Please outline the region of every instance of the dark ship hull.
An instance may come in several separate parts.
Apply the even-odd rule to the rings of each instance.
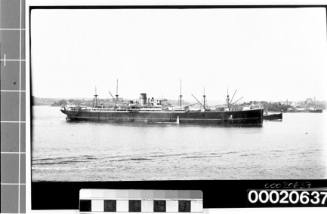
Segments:
[[[248,110],[236,111],[203,111],[205,112],[197,111],[153,111],[149,112],[143,111],[108,111],[99,109],[87,110],[78,109],[72,110],[68,110],[64,108],[60,110],[67,115],[68,120],[100,121],[115,122],[126,122],[130,123],[134,122],[145,123],[165,123],[188,124],[220,125],[233,126],[262,126],[263,118],[263,110],[261,109]]]
[[[314,110],[309,110],[310,113],[321,113],[324,111],[321,109],[312,109]]]
[[[283,118],[282,113],[275,113],[273,114],[269,114],[265,115],[264,113],[263,118],[265,120],[282,120]]]

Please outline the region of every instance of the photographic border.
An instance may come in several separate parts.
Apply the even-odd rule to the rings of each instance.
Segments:
[[[326,23],[327,21],[327,4],[276,4],[272,5],[266,4],[242,4],[240,3],[224,4],[218,1],[172,1],[168,0],[164,1],[130,1],[126,2],[118,1],[89,1],[85,0],[75,1],[43,1],[26,1],[26,39],[27,43],[26,48],[26,115],[27,119],[26,124],[26,147],[27,151],[26,158],[27,168],[26,177],[26,211],[37,210],[68,209],[78,209],[78,193],[80,188],[95,188],[131,189],[196,190],[203,190],[204,208],[234,208],[257,207],[268,207],[264,205],[257,205],[250,204],[247,200],[247,191],[250,189],[263,189],[272,184],[281,184],[284,188],[289,187],[294,189],[299,188],[327,188],[327,179],[312,180],[298,179],[277,180],[273,179],[269,180],[189,180],[185,181],[181,180],[157,181],[121,181],[99,182],[32,182],[31,162],[32,146],[32,136],[31,87],[32,83],[31,76],[32,67],[31,60],[31,46],[32,42],[31,33],[31,12],[35,9],[140,9],[256,9],[287,8],[324,8],[326,11]],[[284,207],[279,204],[273,207]],[[284,206],[286,207],[293,206],[289,204]]]

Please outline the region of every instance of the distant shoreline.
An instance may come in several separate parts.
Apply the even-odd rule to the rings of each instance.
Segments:
[[[317,101],[310,98],[305,99],[307,100],[300,101],[294,102],[296,101],[277,102],[259,101],[253,101],[238,103],[234,105],[240,108],[251,106],[261,106],[265,111],[270,112],[284,112],[297,113],[314,112],[316,109],[325,110],[327,105],[325,101]],[[94,100],[89,98],[74,99],[54,98],[45,98],[33,97],[32,102],[32,106],[45,106],[60,107],[64,106],[68,104],[79,105],[92,107],[94,103]],[[105,106],[115,106],[117,101],[113,99],[98,99],[98,102]],[[170,100],[166,99],[170,106],[178,106],[178,100]],[[119,102],[124,105],[128,105],[130,99],[124,99],[120,98]],[[182,106],[186,106],[191,104],[195,105],[190,102],[184,101]],[[224,103],[217,105],[211,105],[213,107],[217,107],[226,105]],[[210,107],[210,102],[209,102],[208,102]]]

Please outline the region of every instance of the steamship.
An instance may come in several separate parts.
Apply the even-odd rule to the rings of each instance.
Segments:
[[[203,95],[203,102],[200,102],[197,98],[193,96],[196,100],[200,108],[196,109],[192,108],[191,105],[183,105],[181,92],[179,96],[179,105],[174,106],[170,105],[167,105],[167,100],[161,99],[148,98],[146,93],[141,93],[138,101],[131,100],[123,104],[119,102],[117,89],[115,97],[110,93],[115,103],[113,106],[107,107],[102,104],[98,105],[98,96],[96,92],[94,96],[93,107],[77,105],[67,105],[61,108],[61,112],[65,114],[67,120],[76,121],[74,120],[91,121],[122,122],[133,123],[161,123],[184,124],[215,125],[238,126],[262,126],[263,118],[263,108],[243,110],[233,108],[228,93],[226,100],[227,104],[225,108],[215,108],[209,107],[206,103],[206,94]]]

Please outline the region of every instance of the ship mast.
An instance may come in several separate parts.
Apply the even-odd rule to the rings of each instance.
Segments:
[[[94,101],[94,107],[97,107],[98,103],[98,98],[97,100],[98,95],[97,92],[97,88],[95,87]]]
[[[182,107],[182,83],[180,79],[180,89],[179,102],[179,106]]]
[[[203,101],[203,107],[205,111],[206,109],[206,100],[205,89],[204,87]]]
[[[116,98],[116,101],[118,101],[118,96],[119,98],[118,91],[118,78],[116,81],[116,96],[115,94]]]

